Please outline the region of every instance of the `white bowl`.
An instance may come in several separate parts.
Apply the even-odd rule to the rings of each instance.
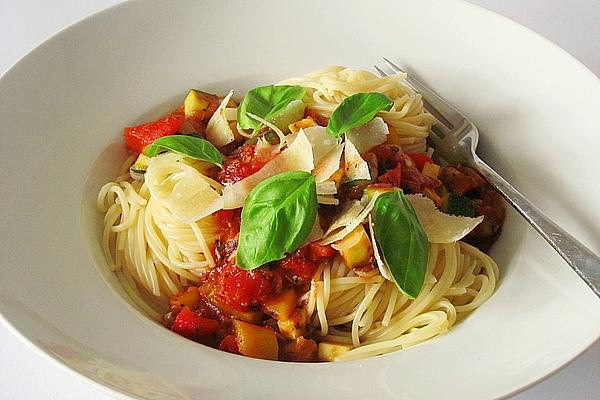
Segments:
[[[491,253],[501,266],[502,278],[496,294],[466,320],[438,339],[400,352],[356,362],[311,364],[280,363],[243,358],[205,347],[173,334],[140,314],[129,303],[106,266],[99,247],[100,216],[93,207],[99,185],[113,178],[125,152],[121,139],[122,128],[157,116],[180,102],[188,87],[198,87],[223,93],[234,87],[239,95],[251,87],[273,82],[332,63],[367,69],[383,55],[400,61],[475,120],[482,133],[481,154],[550,216],[596,251],[600,251],[597,172],[598,130],[600,123],[600,81],[570,56],[537,35],[497,15],[465,3],[442,1],[384,1],[372,6],[363,1],[311,1],[218,2],[170,1],[128,2],[95,15],[59,33],[26,56],[0,79],[0,153],[2,199],[2,262],[0,266],[0,310],[6,322],[27,341],[76,372],[111,391],[144,399],[242,398],[332,398],[480,399],[502,397],[536,382],[570,361],[600,337],[600,302],[552,250],[516,215],[510,211],[504,233]]]

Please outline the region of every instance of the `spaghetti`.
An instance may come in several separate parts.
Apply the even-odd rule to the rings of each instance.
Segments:
[[[102,248],[110,269],[115,272],[124,289],[141,311],[179,334],[222,350],[254,357],[292,361],[342,361],[374,356],[420,344],[447,331],[460,319],[483,304],[493,294],[499,278],[498,265],[470,242],[485,250],[499,235],[505,212],[499,197],[481,177],[465,166],[438,166],[430,159],[426,139],[435,119],[423,109],[423,98],[403,83],[404,73],[379,78],[369,72],[335,66],[281,82],[283,95],[294,96],[275,120],[248,112],[247,116],[257,121],[259,128],[244,131],[241,112],[252,107],[245,98],[240,107],[229,99],[191,90],[182,106],[165,118],[125,130],[125,141],[133,154],[124,162],[117,178],[99,189],[97,208],[104,214]],[[314,195],[318,216],[302,246],[284,250],[283,258],[274,257],[263,265],[241,269],[236,264],[239,242],[240,230],[247,221],[239,213],[252,205],[243,201],[263,182],[284,176],[286,171],[305,171],[294,177],[318,178]],[[406,293],[411,290],[396,279],[398,268],[382,250],[371,216],[384,192],[396,193],[401,190],[417,196],[405,211],[427,230],[439,229],[435,235],[424,231],[423,281],[414,297]],[[389,108],[375,110],[375,120],[361,126],[360,134],[350,132],[333,140],[325,127],[345,98],[364,93],[383,94],[390,102]],[[139,153],[158,138],[167,136],[165,150],[149,157]],[[255,89],[254,97],[280,90],[274,86]],[[183,142],[175,141],[183,134],[193,138]],[[269,244],[275,248],[281,244],[271,237]],[[302,215],[292,209],[281,215]],[[276,222],[283,227],[298,221]],[[202,141],[186,149],[186,142]],[[265,95],[261,108],[271,100]],[[213,144],[197,137],[210,137]]]

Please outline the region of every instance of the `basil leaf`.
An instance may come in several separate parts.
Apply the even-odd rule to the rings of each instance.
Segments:
[[[415,298],[421,290],[427,269],[428,249],[428,239],[418,220],[413,208],[402,192],[396,190],[381,194],[375,202],[372,213],[375,237],[378,246],[397,286],[410,298]]]
[[[237,266],[243,269],[251,270],[270,262],[284,258],[286,253],[296,250],[306,239],[311,231],[316,220],[317,207],[316,182],[314,177],[307,172],[299,171],[291,171],[282,173],[269,178],[257,185],[249,194],[244,204],[241,217],[241,225],[236,258]]]
[[[270,85],[268,86],[258,87],[248,91],[240,104],[238,108],[237,120],[241,128],[259,130],[262,126],[262,124],[248,115],[248,113],[255,115],[265,120],[270,121],[279,113],[287,107],[289,103],[295,100],[300,100],[305,96],[306,88],[299,86],[292,86],[282,85],[280,86]]]
[[[328,122],[327,129],[328,133],[336,137],[340,136],[351,129],[365,124],[372,120],[377,113],[384,110],[389,111],[393,105],[393,101],[383,94],[375,92],[369,92],[367,93],[358,93],[344,99],[333,112]]]
[[[223,155],[208,141],[197,137],[185,135],[171,135],[161,137],[157,139],[149,145],[144,148],[143,153],[149,157],[153,157],[164,151],[170,150],[174,152],[179,153],[191,158],[211,163],[223,168]]]

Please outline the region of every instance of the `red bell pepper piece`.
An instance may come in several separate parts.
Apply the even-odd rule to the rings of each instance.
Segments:
[[[174,332],[191,339],[200,339],[214,333],[219,328],[219,324],[216,320],[208,319],[197,314],[186,305],[179,313],[175,319],[171,327]]]
[[[168,117],[159,119],[155,121],[137,126],[133,127],[128,127],[124,129],[124,138],[127,148],[134,153],[139,154],[143,152],[144,147],[150,144],[155,140],[161,137],[175,134],[179,128],[181,123],[181,119],[174,116],[170,116]]]
[[[414,161],[419,172],[422,172],[423,168],[426,163],[432,163],[432,159],[426,155],[421,153],[407,153],[408,156]]]

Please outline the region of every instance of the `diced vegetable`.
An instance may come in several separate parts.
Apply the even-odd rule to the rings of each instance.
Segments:
[[[295,291],[290,289],[283,291],[277,295],[269,298],[264,304],[265,311],[276,319],[279,320],[287,320],[294,311],[296,307],[297,297]]]
[[[170,302],[170,307],[188,307],[194,311],[198,309],[200,300],[200,293],[197,287],[189,287],[186,291],[180,292],[171,297]]]
[[[294,313],[286,320],[278,321],[278,327],[281,333],[285,338],[290,339],[297,339],[303,336],[305,332],[306,323],[308,322],[308,316],[305,309],[296,309]]]
[[[317,124],[310,116],[299,121],[293,123],[288,126],[288,128],[291,133],[296,133],[301,129],[305,129],[311,127],[317,126]]]
[[[294,282],[309,282],[313,277],[318,267],[317,264],[308,258],[307,249],[306,247],[302,247],[285,256],[285,258],[280,262],[280,267],[284,275],[291,279]]]
[[[429,177],[437,179],[439,175],[440,170],[440,166],[436,164],[430,162],[426,162],[428,163],[425,163],[422,170],[422,174]]]
[[[133,127],[128,127],[124,129],[124,138],[127,148],[134,153],[142,153],[144,148],[158,138],[165,136],[172,135],[176,133],[181,123],[181,119],[171,116],[159,119],[155,121]]]
[[[302,100],[294,100],[287,105],[287,107],[275,115],[269,122],[272,123],[284,133],[289,133],[290,131],[289,126],[295,122],[301,120],[304,115],[305,106]]]
[[[217,321],[203,317],[197,314],[188,307],[186,305],[179,313],[172,324],[171,329],[175,332],[190,339],[199,340],[208,336],[215,332],[219,328],[219,324]]]
[[[240,354],[239,349],[237,345],[236,337],[233,335],[228,335],[223,338],[223,339],[219,345],[219,349],[228,352],[235,354]]]
[[[191,89],[186,96],[184,100],[184,114],[187,116],[194,116],[204,118],[204,113],[209,107],[212,102],[218,102],[217,96],[200,91],[199,90]]]
[[[392,125],[388,125],[389,133],[387,139],[387,144],[401,146],[402,143],[401,138],[399,134],[397,129]]]
[[[432,159],[426,155],[421,153],[407,153],[408,156],[415,162],[417,170],[418,169],[421,173],[426,163],[432,163]]]
[[[239,310],[224,303],[212,297],[211,302],[218,307],[222,314],[229,317],[249,323],[256,324],[260,322],[262,316],[260,311],[245,311]]]
[[[130,167],[130,171],[135,173],[142,174],[146,172],[148,165],[149,157],[148,157],[142,153],[140,153],[134,164]]]
[[[283,360],[301,362],[311,361],[315,361],[317,356],[317,346],[314,340],[298,337],[295,341],[288,343],[282,347],[281,352],[281,357]]]
[[[233,324],[237,345],[240,353],[246,356],[264,359],[274,360],[278,359],[279,348],[275,332],[270,327],[264,327],[251,324],[237,320],[233,320]]]
[[[316,242],[313,242],[308,245],[309,252],[309,256],[312,260],[317,261],[321,259],[333,256],[335,252],[331,245],[321,245]]]
[[[347,267],[352,268],[361,264],[368,262],[370,258],[373,254],[373,250],[368,236],[363,226],[359,225],[349,234],[346,237],[332,245],[333,248],[339,251]]]
[[[324,342],[320,342],[318,346],[318,356],[319,360],[324,361],[335,361],[336,358],[346,353],[352,349],[352,347],[348,345],[338,344]]]

